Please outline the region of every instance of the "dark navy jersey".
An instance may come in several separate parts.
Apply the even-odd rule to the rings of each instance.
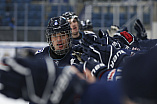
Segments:
[[[39,50],[34,54],[39,55],[40,55],[40,57],[41,59],[46,56],[47,56],[51,57],[56,65],[57,66],[61,68],[62,68],[67,65],[72,65],[75,59],[71,56],[72,49],[70,49],[70,50],[67,54],[63,55],[58,55],[53,52],[50,48],[49,46],[48,46],[44,48],[40,50]]]
[[[146,40],[141,40],[139,41],[139,45],[142,47],[147,47],[145,48],[149,49],[153,47],[157,44],[157,39],[148,39]]]
[[[149,39],[145,40],[139,40],[137,41],[132,45],[129,47],[133,49],[132,50],[140,48],[138,49],[143,50],[148,50],[153,47],[157,44],[157,39]]]
[[[73,38],[72,44],[75,45],[79,44],[79,42],[82,38],[84,33],[80,31],[79,34],[80,34],[79,37],[75,38]]]
[[[80,104],[121,104],[121,102],[122,92],[118,82],[117,83],[115,82],[108,82],[98,81],[94,83],[89,86],[87,90],[86,88],[86,90],[82,96]]]

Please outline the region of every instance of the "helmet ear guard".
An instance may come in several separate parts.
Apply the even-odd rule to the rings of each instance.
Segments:
[[[47,43],[48,42],[50,47],[52,51],[58,55],[63,55],[67,53],[70,49],[72,45],[72,41],[71,30],[69,22],[63,17],[61,16],[57,17],[55,17],[50,19],[48,23],[47,29],[46,30],[46,34],[45,34],[47,39]],[[66,46],[68,47],[63,47],[65,48],[61,50],[57,50],[55,49],[53,41],[51,40],[51,36],[53,39],[53,34],[58,34],[59,32],[60,34],[59,36],[68,35],[68,38],[66,38],[68,42],[69,43],[64,43],[69,45]]]

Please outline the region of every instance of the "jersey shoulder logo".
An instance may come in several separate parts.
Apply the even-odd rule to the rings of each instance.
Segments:
[[[45,48],[43,48],[41,49],[36,51],[35,54],[42,53],[43,52]]]

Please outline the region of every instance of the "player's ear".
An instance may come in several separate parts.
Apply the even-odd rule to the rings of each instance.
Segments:
[[[84,73],[86,76],[86,78],[87,82],[92,83],[94,83],[96,81],[96,77],[94,75],[93,77],[90,70],[86,68],[86,71],[85,69]]]

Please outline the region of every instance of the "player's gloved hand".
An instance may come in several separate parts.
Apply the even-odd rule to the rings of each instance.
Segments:
[[[109,43],[109,38],[108,40],[109,35],[107,31],[104,32],[103,30],[99,29],[99,30],[98,34],[100,38],[99,41],[100,42],[96,42],[102,45],[108,45]]]
[[[108,31],[103,32],[105,31],[102,30],[100,28],[98,34],[101,39],[103,36],[109,35]]]
[[[124,26],[120,28],[119,29],[117,32],[121,32],[124,31],[128,32],[128,28],[125,26]]]
[[[35,57],[29,57],[27,58],[7,58],[3,60],[3,64],[0,68],[0,82],[2,85],[3,86],[0,92],[1,93],[7,96],[15,99],[19,98],[23,98],[24,100],[29,101],[36,103],[41,103],[46,104],[47,100],[48,102],[48,97],[50,94],[52,86],[54,80],[55,70],[52,59],[48,58],[48,57],[44,59],[40,60],[39,60]]]
[[[148,39],[147,38],[147,34],[145,28],[139,19],[137,19],[134,24],[134,28],[137,32],[137,38],[144,40]]]
[[[113,38],[117,39],[118,40],[122,43],[130,47],[130,48],[137,47],[135,48],[140,48],[140,47],[139,43],[137,39],[134,35],[129,32],[125,31],[121,30],[123,31],[120,31],[116,33],[115,33]]]
[[[73,49],[72,53],[72,57],[73,57],[79,61],[81,62],[82,60],[81,61],[81,56],[83,52],[83,48],[81,44],[77,44],[76,46],[75,44],[73,48],[72,46],[72,51]]]
[[[113,45],[115,48],[120,49],[124,47],[124,45],[115,39],[109,36],[108,32],[107,31],[103,32],[102,30],[99,30],[99,35],[101,38],[99,42],[103,45]]]
[[[95,78],[99,78],[100,79],[102,74],[106,72],[107,70],[107,68],[105,64],[101,63],[100,63],[95,59],[91,57],[89,57],[87,61],[85,61],[84,65],[84,70],[87,70],[85,68],[87,68],[91,71],[91,75],[97,77]]]
[[[39,59],[37,55],[36,57],[14,58],[8,58],[3,60],[3,66],[0,67],[0,84],[4,86],[2,87],[4,88],[0,89],[0,93],[1,93],[7,96],[15,99],[19,98],[23,98],[24,100],[32,102],[36,104],[67,104],[78,101],[78,98],[74,98],[76,94],[77,95],[81,96],[81,95],[84,91],[88,85],[88,84],[85,80],[81,79],[76,75],[77,71],[76,70],[74,71],[72,66],[67,66],[63,69],[60,70],[58,67],[55,68],[53,61],[50,57],[46,57],[42,59]]]
[[[116,33],[114,34],[114,38],[125,44],[130,46],[131,45],[133,44],[135,40],[135,36],[134,35],[130,33],[125,31],[121,31],[120,33]]]
[[[124,50],[120,49],[120,50],[115,48],[114,46],[110,45],[101,46],[100,44],[94,44],[88,47],[90,48],[86,51],[84,53],[88,54],[89,57],[93,57],[101,63],[103,63],[108,67],[106,68],[110,69],[118,67],[125,56],[128,56]]]
[[[83,46],[82,48],[81,44],[76,44],[78,45],[74,45],[72,48],[72,50],[76,52],[83,53]]]
[[[90,55],[85,52],[85,54],[84,52],[81,56],[81,60],[84,62],[87,61],[90,56]],[[88,48],[87,52],[89,50]]]
[[[113,37],[114,34],[120,29],[119,26],[116,25],[112,25],[109,30],[108,28],[107,31],[109,35],[109,36]]]
[[[97,41],[99,37],[99,36],[94,33],[95,32],[89,31],[84,31],[84,35],[82,39],[83,40],[81,40],[83,45],[87,46],[87,47],[95,42],[97,42]]]

